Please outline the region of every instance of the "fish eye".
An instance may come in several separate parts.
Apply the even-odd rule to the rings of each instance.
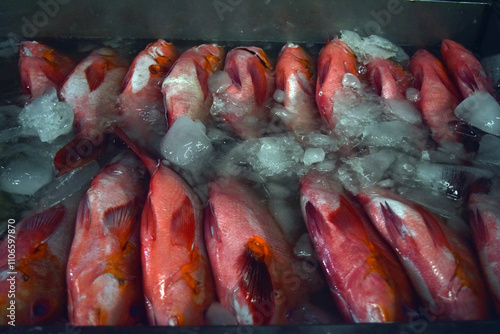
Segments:
[[[50,302],[46,299],[39,299],[33,303],[32,310],[32,312],[35,317],[44,317],[48,315],[50,311],[51,307],[51,306]]]

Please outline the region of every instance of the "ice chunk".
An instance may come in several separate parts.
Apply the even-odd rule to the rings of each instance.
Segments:
[[[403,197],[409,201],[416,203],[423,206],[433,212],[443,217],[447,218],[456,216],[460,207],[458,203],[441,195],[428,190],[428,189],[417,187],[418,188],[400,187],[397,192]]]
[[[368,63],[374,58],[393,59],[399,63],[404,63],[409,60],[409,56],[405,53],[403,49],[384,38],[376,35],[372,35],[368,37],[360,37],[356,32],[345,30],[341,30],[341,40],[345,42],[353,51],[357,56],[359,61],[364,64]]]
[[[213,151],[213,147],[209,139],[206,135],[202,127],[201,127],[187,116],[181,115],[175,122],[166,134],[161,143],[161,152],[166,159],[175,165],[194,174],[200,173],[205,167]]]
[[[343,78],[342,83],[344,87],[348,87],[356,89],[360,89],[362,88],[361,83],[358,77],[351,73],[346,73]]]
[[[282,90],[276,89],[273,95],[273,99],[277,102],[282,104],[285,98],[285,92]]]
[[[480,141],[479,148],[476,159],[479,161],[500,166],[500,138],[492,135],[484,135]]]
[[[294,254],[298,257],[300,258],[305,257],[309,257],[313,256],[314,252],[314,250],[308,233],[305,233],[300,236],[295,245],[294,250]]]
[[[212,94],[217,93],[221,93],[225,91],[232,83],[232,81],[228,73],[224,71],[219,71],[211,75],[208,79],[208,85],[209,89]]]
[[[389,109],[392,116],[396,117],[401,120],[408,122],[408,123],[417,125],[422,124],[422,118],[420,113],[415,107],[415,106],[408,101],[404,100],[395,100],[391,99],[385,101]]]
[[[211,325],[225,326],[228,325],[238,325],[237,320],[233,313],[224,307],[221,303],[217,302],[213,302],[209,307],[206,312],[206,319],[208,324]]]
[[[266,183],[265,188],[269,198],[282,199],[284,199],[290,196],[293,190],[279,183],[275,182],[270,182]]]
[[[35,99],[25,107],[19,115],[19,121],[24,130],[27,134],[38,135],[42,142],[51,142],[59,136],[69,133],[73,127],[74,114],[72,109],[67,103],[59,101],[56,90],[53,87],[48,93]]]
[[[318,133],[311,133],[307,135],[306,135],[303,140],[304,144],[307,146],[318,148],[322,148],[325,152],[330,152],[339,150],[338,149],[338,141],[334,138],[330,136]]]
[[[456,107],[455,114],[457,117],[471,125],[491,134],[498,136],[500,136],[500,106],[496,100],[488,93],[484,92],[477,92],[464,100]]]
[[[424,146],[428,134],[415,126],[403,121],[391,121],[389,122],[383,122],[370,124],[365,129],[363,133],[363,142],[369,146],[401,148],[406,151],[415,148]]]
[[[334,170],[336,165],[335,161],[333,160],[324,160],[316,165],[315,168],[316,170],[324,172],[329,172]]]
[[[257,154],[258,161],[254,161],[253,165],[263,176],[273,176],[293,172],[296,164],[300,161],[303,156],[304,152],[300,145],[291,137],[266,137],[260,139],[260,148]]]
[[[420,92],[415,88],[411,87],[406,90],[406,99],[410,102],[415,103],[419,101],[420,99]]]
[[[315,163],[321,162],[324,160],[325,156],[325,152],[320,148],[307,148],[304,154],[303,161],[306,166],[309,166]]]
[[[499,83],[500,81],[500,54],[499,54],[491,56],[487,57],[486,57],[481,60],[481,62],[485,70],[491,78],[494,83]]]
[[[26,195],[33,195],[44,186],[50,182],[55,174],[50,160],[42,159],[36,159],[33,157],[22,157],[8,163],[0,177],[0,187],[5,191],[13,194]]]

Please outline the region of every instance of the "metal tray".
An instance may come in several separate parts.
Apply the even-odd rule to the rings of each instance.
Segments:
[[[36,39],[75,49],[75,41],[149,41],[160,37],[186,47],[201,42],[216,42],[228,47],[240,44],[255,44],[274,50],[289,41],[302,44],[314,55],[329,37],[335,36],[342,29],[353,30],[362,35],[378,34],[400,45],[410,52],[421,47],[437,50],[439,43],[446,38],[454,39],[482,56],[500,53],[500,1],[444,1],[383,0],[319,1],[295,0],[213,0],[207,1],[185,0],[101,1],[42,0],[38,1],[20,0],[2,0],[0,6],[0,98],[19,91],[16,57],[8,56],[16,54],[19,41]],[[35,327],[0,327],[0,332],[25,333],[172,333],[387,333],[498,333],[500,329],[500,320],[456,322],[432,322],[430,318],[420,317],[405,323],[379,324],[345,324],[317,326],[220,326],[167,328],[149,327],[73,327],[66,325]]]

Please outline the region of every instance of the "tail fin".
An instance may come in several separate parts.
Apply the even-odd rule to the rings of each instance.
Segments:
[[[105,140],[103,135],[94,138],[90,138],[86,136],[79,134],[71,141],[59,150],[56,154],[54,160],[54,166],[58,172],[57,177],[85,165],[92,161],[96,160],[103,153]]]

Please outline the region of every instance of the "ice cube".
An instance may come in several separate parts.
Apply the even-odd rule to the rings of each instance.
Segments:
[[[464,100],[456,107],[455,112],[456,116],[469,124],[493,135],[500,136],[500,106],[496,100],[488,93],[484,92],[477,92]]]
[[[343,78],[342,83],[344,87],[348,87],[356,89],[361,89],[362,87],[361,83],[358,77],[351,73],[346,73]]]
[[[309,166],[315,163],[321,162],[324,160],[325,156],[325,152],[320,148],[307,148],[304,154],[303,161],[306,166]]]
[[[406,90],[406,99],[410,102],[415,103],[419,101],[420,99],[420,91],[415,88],[411,87]]]
[[[181,115],[175,122],[166,134],[161,143],[161,152],[166,159],[175,165],[194,174],[200,173],[205,167],[213,152],[213,147],[209,139],[201,127],[187,116]]]
[[[19,121],[24,130],[27,134],[38,135],[42,142],[51,142],[59,136],[69,133],[73,128],[74,113],[72,109],[67,103],[59,101],[57,95],[55,88],[51,88],[48,93],[35,99],[23,109],[19,115]]]
[[[236,318],[232,312],[224,307],[221,303],[217,302],[213,302],[209,307],[206,312],[206,320],[209,325],[225,326],[228,325],[237,325],[238,323]]]
[[[392,121],[388,122],[383,122],[370,124],[364,129],[363,136],[363,142],[370,146],[399,148],[407,151],[413,148],[423,147],[427,137],[427,133],[418,128],[413,125],[403,121]]]
[[[300,236],[295,245],[294,249],[294,253],[297,257],[301,258],[302,257],[308,257],[313,256],[314,252],[314,250],[308,233],[305,233]]]
[[[392,116],[396,117],[401,120],[405,121],[411,124],[419,125],[422,124],[422,118],[420,113],[413,104],[406,100],[396,100],[393,99],[385,101],[389,109]]]
[[[355,174],[356,181],[360,187],[365,188],[373,185],[382,180],[387,170],[396,159],[397,153],[391,150],[382,150],[362,157],[357,157],[346,161],[345,163]]]
[[[300,145],[291,137],[264,137],[259,140],[260,144],[260,148],[256,155],[258,160],[253,162],[254,168],[260,172],[263,176],[273,176],[286,174],[294,171],[294,168],[298,162],[302,159],[304,152]]]
[[[0,187],[5,191],[13,194],[26,195],[33,195],[44,186],[48,184],[53,179],[54,173],[54,169],[50,160],[46,159],[37,159],[34,157],[21,157],[12,161],[6,165],[3,172],[0,177]]]
[[[365,65],[370,62],[374,58],[393,59],[399,63],[404,63],[408,61],[409,57],[402,48],[394,44],[388,40],[377,35],[372,35],[368,37],[360,37],[356,32],[345,30],[341,30],[341,40],[348,44],[349,46],[357,56],[359,61]]]
[[[277,102],[282,104],[285,98],[285,92],[282,90],[276,89],[273,95],[273,99]]]
[[[225,91],[232,84],[232,80],[229,75],[226,71],[219,71],[211,75],[208,79],[208,84],[209,90],[212,94],[217,93],[221,93]]]

